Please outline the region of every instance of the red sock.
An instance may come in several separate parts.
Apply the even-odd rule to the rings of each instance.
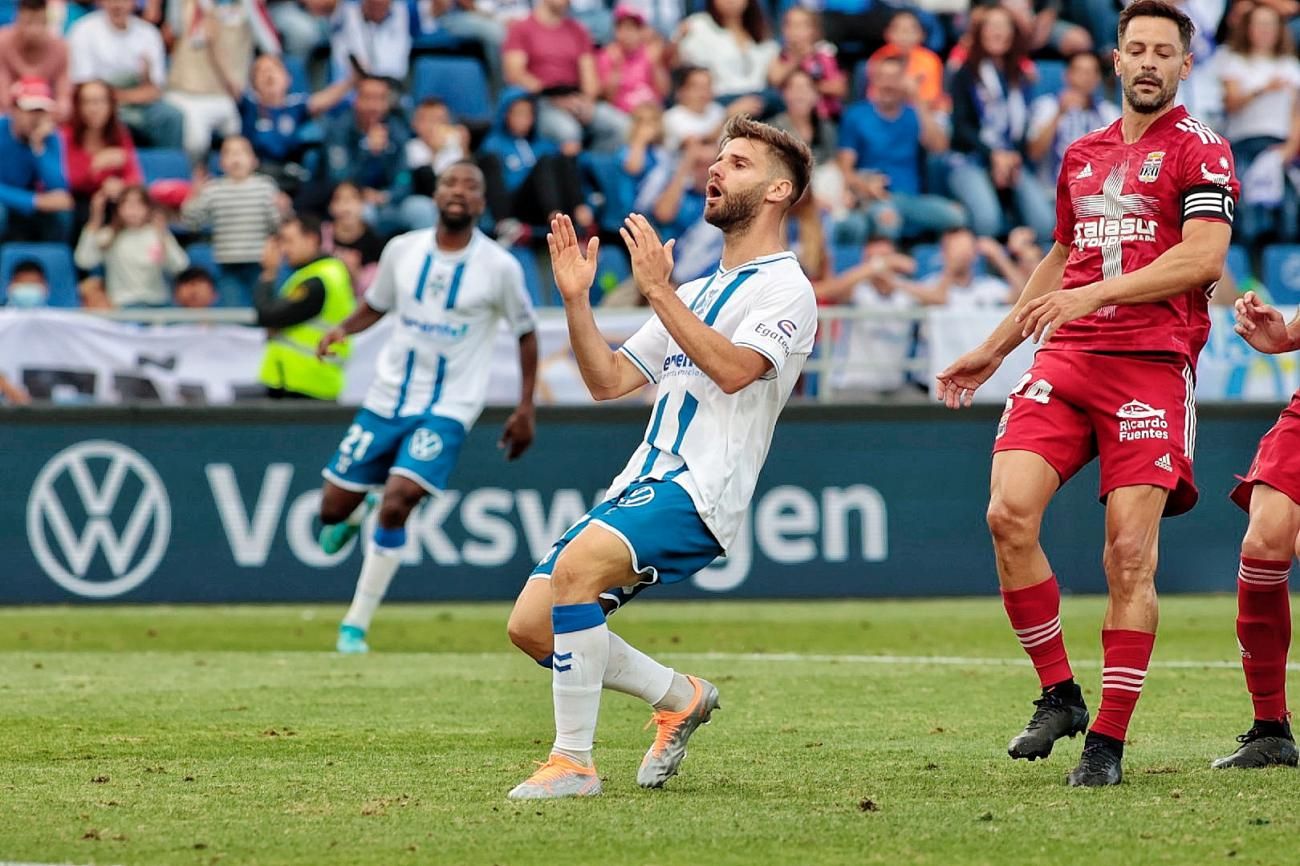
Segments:
[[[1125,738],[1128,726],[1143,686],[1155,640],[1154,633],[1116,629],[1103,629],[1101,635],[1103,650],[1102,693],[1101,705],[1091,730],[1109,736],[1122,742]]]
[[[1246,681],[1253,700],[1255,718],[1261,720],[1282,720],[1288,716],[1285,695],[1286,665],[1292,629],[1289,602],[1288,579],[1291,561],[1260,560],[1242,556],[1238,578],[1238,612],[1236,627]]]
[[[1063,638],[1059,615],[1060,595],[1055,575],[1041,582],[1018,590],[1002,590],[1003,603],[1018,640],[1032,660],[1044,688],[1073,678]]]

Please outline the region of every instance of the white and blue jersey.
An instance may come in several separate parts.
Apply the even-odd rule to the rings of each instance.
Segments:
[[[490,376],[492,350],[501,320],[518,336],[534,331],[537,326],[519,263],[506,250],[477,230],[466,249],[447,253],[436,248],[432,228],[397,236],[383,250],[376,278],[364,299],[369,306],[395,317],[395,331],[380,354],[374,379],[363,406],[376,414],[388,418],[433,414],[459,421],[470,429],[484,406]]]
[[[493,346],[502,320],[519,337],[535,330],[535,319],[519,263],[503,248],[476,230],[466,249],[450,252],[436,248],[433,229],[399,235],[384,248],[377,276],[364,300],[370,307],[393,316],[396,327],[380,354],[374,379],[362,407],[323,474],[327,480],[346,489],[359,491],[382,485],[389,474],[408,477],[432,493],[445,489],[465,436],[482,411],[487,392]]]
[[[642,442],[610,487],[611,497],[644,480],[673,480],[687,492],[701,519],[725,550],[740,531],[779,416],[813,346],[818,319],[814,290],[791,251],[750,261],[682,285],[677,294],[697,316],[736,345],[752,349],[770,361],[771,369],[761,378],[734,394],[726,394],[692,362],[655,316],[619,348],[651,382],[657,384],[657,398]]]
[[[595,524],[619,537],[629,550],[638,581],[600,594],[617,608],[651,584],[681,581],[706,567],[734,541],[741,528],[779,416],[813,346],[817,320],[815,293],[792,252],[754,260],[682,285],[677,294],[702,321],[737,345],[759,352],[772,364],[769,372],[735,394],[726,394],[692,362],[655,316],[619,348],[657,389],[657,397],[643,441],[608,489],[608,497],[570,528],[533,571],[530,579],[549,579],[560,554],[588,525]]]

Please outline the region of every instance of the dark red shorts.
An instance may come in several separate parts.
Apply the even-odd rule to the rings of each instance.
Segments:
[[[1287,495],[1292,501],[1300,503],[1300,392],[1296,393],[1282,412],[1274,426],[1267,432],[1261,440],[1248,473],[1245,477],[1238,476],[1240,482],[1230,494],[1231,499],[1244,510],[1249,511],[1251,495],[1255,484],[1262,483]]]
[[[1100,497],[1103,502],[1112,490],[1125,486],[1150,485],[1171,491],[1165,510],[1166,517],[1190,511],[1198,499],[1192,469],[1196,425],[1193,375],[1183,360],[1048,349],[1038,352],[1033,364],[1008,399],[998,427],[994,452],[1022,450],[1040,455],[1057,471],[1063,484],[1091,460],[1100,456]]]

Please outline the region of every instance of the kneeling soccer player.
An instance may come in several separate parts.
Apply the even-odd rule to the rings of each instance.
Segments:
[[[509,628],[513,642],[552,670],[556,737],[547,763],[508,794],[514,800],[598,795],[602,788],[591,755],[603,687],[638,695],[655,706],[658,734],[637,775],[642,787],[659,787],[677,772],[691,734],[718,706],[718,690],[701,679],[679,675],[630,647],[606,626],[606,608],[655,583],[679,581],[710,564],[737,535],[770,445],[774,426],[811,349],[817,322],[813,288],[783,241],[783,217],[807,188],[813,161],[805,143],[741,115],[728,123],[721,152],[709,171],[704,218],[724,232],[723,258],[715,274],[672,290],[672,240],[662,245],[646,217],[631,214],[621,232],[631,255],[634,278],[656,314],[617,351],[612,351],[597,327],[587,299],[594,274],[598,241],[590,241],[584,257],[568,216],[553,221],[549,241],[556,281],[564,300],[571,341],[584,380],[595,399],[614,399],[654,382],[658,395],[644,439],[609,489],[609,497],[569,530],[536,568],[517,603]]]

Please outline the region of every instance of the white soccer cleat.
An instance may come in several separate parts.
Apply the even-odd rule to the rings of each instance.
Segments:
[[[658,727],[654,743],[645,755],[638,771],[637,781],[640,786],[650,788],[661,788],[678,770],[687,753],[686,748],[689,738],[700,725],[708,723],[714,710],[719,709],[719,692],[711,683],[693,676],[687,676],[695,690],[692,701],[685,710],[674,712],[657,709],[650,722]]]
[[[510,791],[507,796],[513,800],[552,799],[575,797],[595,796],[602,792],[602,785],[594,766],[585,766],[563,755],[552,754],[545,763],[540,765],[533,775]]]

